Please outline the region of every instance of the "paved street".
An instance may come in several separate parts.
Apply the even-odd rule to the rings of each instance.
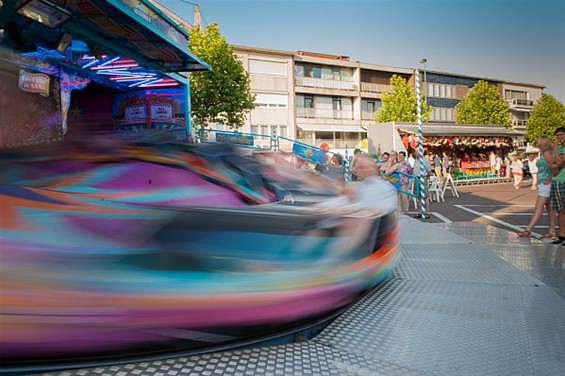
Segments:
[[[522,183],[520,190],[515,190],[512,183],[504,183],[462,186],[458,186],[459,198],[454,197],[448,189],[445,193],[445,202],[431,202],[432,218],[428,221],[432,223],[473,222],[490,225],[503,229],[516,232],[526,227],[530,219],[537,196],[537,191],[531,191],[531,180],[527,180]],[[534,231],[540,234],[544,234],[548,232],[547,216],[545,214]],[[412,205],[410,211],[414,211]]]

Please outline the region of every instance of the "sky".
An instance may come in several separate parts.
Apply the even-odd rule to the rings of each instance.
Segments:
[[[194,3],[199,5],[203,25],[217,23],[229,44],[288,51],[306,51],[349,56],[350,60],[395,67],[424,69],[419,60],[426,58],[428,70],[541,85],[545,86],[544,92],[552,95],[565,104],[565,1],[547,0],[340,0],[157,0],[191,24],[194,19]]]

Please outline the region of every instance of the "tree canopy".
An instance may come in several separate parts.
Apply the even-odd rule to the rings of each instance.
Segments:
[[[534,143],[539,136],[544,135],[554,138],[554,133],[557,128],[561,127],[565,127],[565,105],[549,94],[542,94],[541,98],[537,101],[526,124],[526,140],[529,142]]]
[[[378,110],[375,116],[376,123],[385,123],[391,121],[414,122],[418,121],[418,109],[416,99],[416,94],[412,88],[405,79],[395,74],[389,79],[392,86],[392,91],[383,94],[382,101],[383,106]],[[422,107],[422,121],[427,121],[433,108],[420,99]]]
[[[211,123],[225,124],[233,128],[238,128],[242,126],[246,115],[254,106],[254,96],[250,91],[250,82],[249,75],[235,56],[232,48],[221,33],[218,24],[209,24],[202,32],[199,27],[192,27],[189,32],[190,38],[190,50],[197,56],[212,66],[211,72],[193,72],[190,76],[192,115],[200,126],[205,127]]]
[[[456,107],[456,122],[460,124],[504,125],[508,128],[511,126],[510,119],[509,105],[498,91],[496,87],[485,81],[481,80],[472,87],[463,99]]]
[[[417,105],[416,94],[413,89],[404,78],[394,74],[389,81],[392,86],[392,91],[383,94],[382,101],[382,106],[377,112],[375,116],[375,122],[380,123],[393,121],[402,122],[417,122]],[[421,98],[422,121],[427,121],[432,110],[432,107],[425,103]]]

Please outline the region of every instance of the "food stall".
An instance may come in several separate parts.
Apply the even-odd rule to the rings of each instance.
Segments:
[[[435,154],[442,155],[445,151],[452,162],[454,177],[475,178],[482,178],[489,177],[490,167],[488,156],[492,152],[503,158],[516,150],[519,140],[523,137],[523,133],[498,125],[478,125],[435,123],[422,123],[423,144],[425,150],[430,156]],[[414,123],[406,123],[390,122],[378,124],[368,129],[369,145],[369,152],[374,153],[379,149],[383,151],[395,150],[399,151],[403,150],[410,154],[417,148],[419,141],[419,132],[418,125]]]

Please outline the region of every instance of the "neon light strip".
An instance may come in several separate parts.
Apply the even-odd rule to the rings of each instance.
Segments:
[[[173,83],[161,83],[149,84],[139,85],[140,89],[142,86],[143,88],[154,87],[159,87],[174,86],[178,86],[179,84],[175,82],[171,82]]]
[[[108,65],[109,64],[110,64],[120,59],[120,56],[115,56],[115,57],[105,62],[98,67],[103,67]]]
[[[109,65],[111,66],[102,65],[95,67],[91,68],[91,70],[95,70],[93,71],[104,69],[115,69],[134,68],[139,67],[139,65],[137,64],[121,64],[119,65]]]
[[[134,87],[142,85],[151,84],[161,81],[163,79],[156,79],[153,78],[138,82],[128,85],[128,87]]]
[[[93,65],[94,65],[100,61],[99,59],[95,59],[82,66],[83,69],[85,69]]]
[[[138,81],[151,80],[157,78],[154,76],[134,76],[130,77],[119,76],[115,77],[110,77],[110,80],[115,81],[121,82],[124,81]]]

